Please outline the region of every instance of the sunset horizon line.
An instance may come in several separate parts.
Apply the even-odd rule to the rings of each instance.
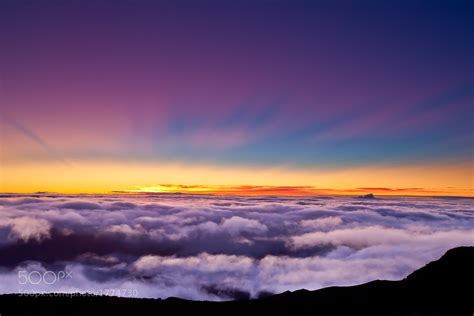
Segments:
[[[315,186],[307,186],[303,185],[299,186],[243,185],[196,185],[174,184],[159,184],[154,186],[137,186],[131,189],[119,190],[107,190],[94,192],[78,191],[47,191],[42,190],[34,191],[8,191],[0,192],[0,195],[44,195],[48,194],[61,195],[160,195],[203,195],[226,196],[265,196],[300,197],[323,196],[350,196],[355,197],[359,196],[364,197],[368,195],[380,196],[407,197],[435,197],[474,198],[474,190],[470,189],[449,188],[445,189],[437,188],[420,188],[382,187],[365,187],[341,189],[329,188],[319,188]]]

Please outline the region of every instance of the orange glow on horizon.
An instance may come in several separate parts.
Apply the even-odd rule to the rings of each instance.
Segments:
[[[190,186],[186,185],[163,184],[154,186],[137,188],[123,191],[113,192],[114,193],[132,193],[143,194],[166,193],[201,194],[240,196],[306,196],[329,195],[363,195],[371,193],[376,195],[389,196],[404,196],[402,195],[415,196],[473,196],[473,192],[469,190],[443,191],[441,190],[417,188],[366,188],[344,189],[329,189],[306,186],[253,186],[249,185],[233,186],[200,186],[194,185]]]
[[[371,193],[378,195],[464,196],[474,196],[473,183],[473,169],[471,163],[398,166],[366,166],[362,167],[317,169],[317,168],[262,167],[213,166],[192,164],[148,163],[127,163],[111,161],[76,163],[72,166],[59,163],[17,163],[3,164],[0,170],[0,192],[29,193],[41,191],[63,193],[173,193],[177,192],[199,194],[240,195],[286,195],[291,196],[347,194],[356,195]]]

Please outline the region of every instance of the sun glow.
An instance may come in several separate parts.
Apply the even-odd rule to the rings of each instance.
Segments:
[[[405,166],[380,166],[332,169],[303,169],[284,167],[258,167],[212,166],[193,164],[167,164],[104,162],[81,162],[71,166],[59,163],[14,163],[1,165],[0,191],[26,193],[41,191],[64,193],[174,193],[244,195],[291,195],[298,196],[328,194],[348,194],[357,195],[367,193],[383,195],[429,195],[474,196],[472,170],[470,163],[460,164]]]

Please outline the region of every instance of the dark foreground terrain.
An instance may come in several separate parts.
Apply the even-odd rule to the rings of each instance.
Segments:
[[[109,297],[50,297],[46,296],[36,297],[21,297],[17,295],[0,295],[0,316],[19,315],[168,315],[172,314],[223,315],[229,314],[254,315],[399,315],[464,315],[473,316],[474,310],[474,247],[461,247],[450,250],[441,258],[416,271],[402,281],[375,281],[356,286],[346,287],[334,287],[313,291],[302,290],[282,293],[257,300],[222,302],[199,302],[171,298],[164,300],[156,299],[132,299]]]

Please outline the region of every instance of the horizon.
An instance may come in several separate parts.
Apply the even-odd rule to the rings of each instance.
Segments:
[[[419,188],[402,189],[398,188],[358,188],[347,190],[342,190],[328,189],[305,186],[286,186],[282,187],[276,186],[252,186],[248,185],[234,186],[208,186],[162,184],[150,187],[138,188],[127,190],[118,190],[99,192],[60,192],[50,191],[0,192],[0,196],[6,197],[10,195],[14,196],[50,195],[61,196],[74,195],[78,196],[111,195],[132,195],[141,196],[151,195],[195,195],[229,197],[291,197],[296,198],[303,197],[352,197],[367,198],[368,195],[373,195],[374,198],[381,197],[385,198],[390,197],[439,198],[474,198],[472,195],[444,195],[439,191],[432,191]]]

